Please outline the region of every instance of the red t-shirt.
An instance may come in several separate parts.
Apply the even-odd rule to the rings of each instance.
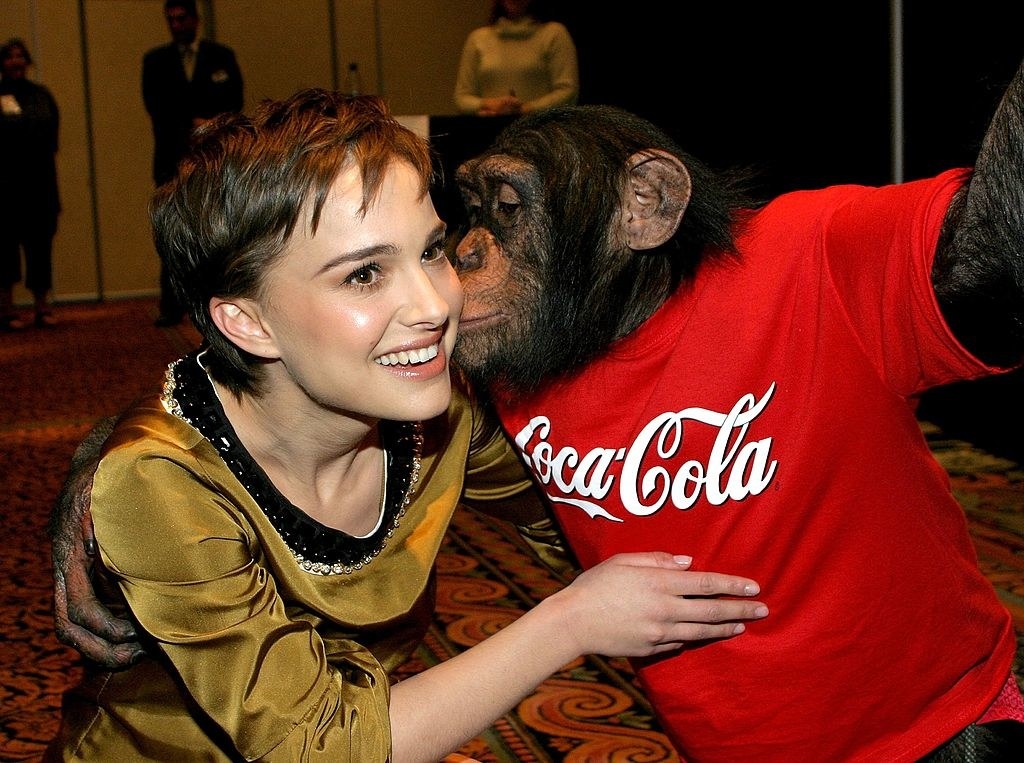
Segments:
[[[772,613],[739,637],[686,649],[672,657],[636,663],[645,689],[680,751],[697,762],[915,761],[982,715],[1007,681],[1016,645],[1011,619],[977,565],[963,512],[951,493],[947,475],[930,453],[909,399],[931,386],[994,372],[961,348],[943,322],[930,285],[931,262],[945,209],[967,175],[959,170],[930,180],[880,188],[847,186],[783,195],[754,214],[739,240],[740,258],[703,266],[693,286],[680,289],[653,317],[580,373],[510,407],[498,400],[501,417],[549,498],[573,551],[585,568],[624,551],[658,550],[693,555],[694,567],[756,578]]]

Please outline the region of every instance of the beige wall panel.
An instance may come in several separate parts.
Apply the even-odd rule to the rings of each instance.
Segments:
[[[458,62],[464,40],[469,31],[486,23],[491,7],[490,0],[378,0],[383,87],[392,109],[398,114],[424,114],[443,115],[457,113],[454,105],[453,94]]]
[[[170,40],[162,9],[162,0],[85,0],[89,88],[91,95],[100,250],[104,297],[156,294],[158,287],[159,264],[150,237],[147,209],[152,192],[152,137],[150,124],[141,97],[141,63],[145,50]]]
[[[22,37],[30,47],[33,42],[30,35],[31,28],[30,23],[32,2],[28,0],[4,0],[0,5],[0,31],[0,38],[5,39],[14,36]]]
[[[304,87],[333,87],[330,0],[214,0],[216,40],[233,48],[239,61],[245,84],[246,110],[250,109],[264,98],[283,98]]]
[[[41,64],[40,75],[44,76],[58,103],[61,117],[61,129],[57,168],[62,201],[62,211],[54,244],[54,297],[58,300],[95,299],[99,293],[96,241],[89,135],[79,18],[78,0],[44,0],[38,3],[38,17],[47,19],[45,24],[40,23],[38,43]]]
[[[343,88],[345,75],[349,63],[354,62],[359,66],[364,93],[381,93],[380,82],[379,42],[377,36],[377,0],[335,0],[335,38],[337,42],[337,72],[334,87]]]

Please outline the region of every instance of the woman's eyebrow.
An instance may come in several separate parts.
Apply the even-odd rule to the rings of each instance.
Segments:
[[[380,244],[368,246],[360,249],[342,253],[334,257],[327,262],[319,269],[318,274],[324,273],[344,265],[362,261],[367,259],[393,255],[397,254],[397,248],[391,244]]]

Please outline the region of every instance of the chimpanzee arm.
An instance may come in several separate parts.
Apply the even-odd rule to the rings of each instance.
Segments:
[[[955,335],[977,357],[991,365],[1014,366],[1024,357],[1024,69],[1023,65],[1016,73],[1002,99],[984,138],[969,185],[955,200],[947,216],[932,272],[933,283],[943,314]]]
[[[136,662],[144,653],[131,622],[117,618],[100,602],[95,593],[93,574],[95,545],[89,508],[92,482],[102,445],[116,421],[116,417],[110,417],[98,423],[87,435],[74,454],[68,475],[51,513],[48,531],[51,538],[54,582],[54,619],[57,638],[63,643],[75,648],[86,657],[110,668],[126,667]]]

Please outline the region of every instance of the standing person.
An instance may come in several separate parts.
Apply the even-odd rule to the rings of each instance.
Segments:
[[[243,107],[243,79],[233,49],[207,39],[198,39],[199,14],[194,0],[165,0],[164,14],[172,39],[170,43],[150,50],[144,55],[142,70],[142,93],[145,107],[151,119],[154,141],[153,164],[153,180],[158,187],[174,176],[178,162],[187,150],[192,130],[220,113],[240,111]],[[184,310],[175,297],[165,268],[161,265],[159,315],[155,322],[157,326],[176,325],[184,319]]]
[[[562,23],[548,19],[541,9],[541,0],[495,0],[489,24],[471,31],[464,43],[454,93],[455,104],[461,113],[483,116],[517,115],[547,108],[576,103],[579,91],[578,61],[575,45],[567,29]]]
[[[27,325],[14,311],[13,288],[22,278],[21,255],[23,251],[25,262],[25,285],[33,294],[34,324],[42,328],[55,325],[49,298],[52,287],[52,245],[61,209],[55,160],[59,142],[59,115],[57,103],[47,87],[27,79],[26,72],[33,59],[21,39],[11,39],[0,48],[0,166],[3,172],[3,181],[0,185],[0,330],[19,330]]]
[[[459,500],[507,506],[535,497],[521,462],[497,426],[449,371],[463,297],[445,248],[445,228],[430,201],[431,155],[426,142],[398,124],[377,96],[353,98],[311,89],[285,101],[263,103],[253,116],[227,115],[200,131],[176,178],[158,189],[152,208],[154,240],[204,345],[169,367],[161,393],[128,409],[108,438],[93,480],[91,503],[107,604],[132,617],[149,654],[122,671],[89,668],[84,683],[65,698],[63,726],[48,759],[140,760],[435,761],[480,731],[560,667],[584,652],[652,656],[697,640],[733,636],[743,630],[742,620],[767,614],[759,603],[714,594],[753,595],[753,580],[686,570],[690,560],[665,553],[624,554],[590,571],[478,646],[391,687],[388,673],[405,661],[425,632],[432,616],[434,560]],[[540,504],[525,502],[521,510],[539,517]]]

